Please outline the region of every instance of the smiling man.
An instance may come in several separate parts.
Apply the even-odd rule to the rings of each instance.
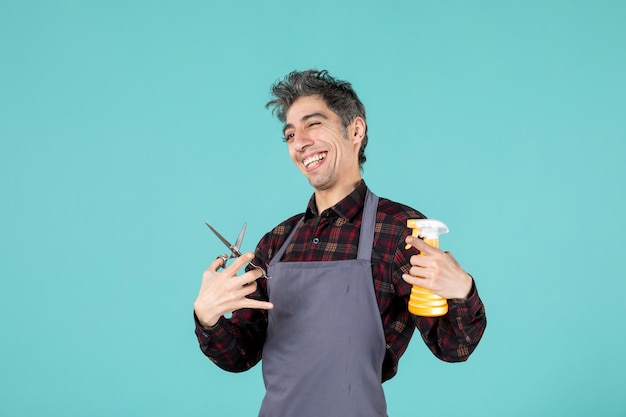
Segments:
[[[328,108],[324,100],[318,96],[305,96],[297,99],[287,110],[284,136],[288,146],[291,159],[307,178],[315,190],[316,203],[319,213],[333,205],[354,190],[356,185],[361,179],[359,164],[354,162],[358,160],[358,155],[366,128],[365,122],[362,117],[356,116],[348,126],[344,126],[340,117]]]
[[[222,270],[223,259],[217,258],[204,273],[200,290],[194,305],[197,337],[202,351],[221,368],[235,372],[247,370],[262,360],[266,394],[261,405],[260,416],[360,416],[382,417],[387,415],[382,383],[396,375],[398,363],[416,328],[434,355],[447,362],[465,361],[476,348],[486,326],[485,312],[473,279],[451,256],[410,236],[406,220],[424,217],[420,212],[402,204],[378,197],[368,188],[361,175],[368,138],[365,108],[348,82],[335,79],[325,71],[309,70],[301,72],[294,71],[272,87],[273,100],[267,104],[284,124],[283,134],[291,159],[313,187],[313,194],[304,212],[291,217],[274,228],[261,239],[254,253],[246,253]],[[417,317],[408,312],[407,305],[411,289],[415,283],[449,300],[449,312],[443,317]],[[250,267],[241,276],[236,273],[250,261],[267,270],[272,279],[262,279],[260,270]]]

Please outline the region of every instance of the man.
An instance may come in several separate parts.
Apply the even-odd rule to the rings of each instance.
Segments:
[[[262,238],[253,254],[245,254],[223,269],[224,261],[218,257],[204,273],[202,284],[194,305],[197,337],[202,350],[215,364],[228,371],[245,371],[262,359],[266,395],[261,406],[260,416],[386,416],[386,404],[381,384],[395,375],[398,363],[416,327],[433,354],[447,362],[465,361],[478,344],[486,325],[484,309],[471,276],[466,273],[453,257],[410,236],[407,219],[425,217],[410,207],[373,195],[360,175],[368,138],[365,109],[349,83],[335,79],[325,71],[308,70],[303,72],[294,71],[272,87],[274,99],[267,104],[284,124],[284,137],[292,160],[315,189],[305,212],[287,219]],[[449,311],[444,317],[415,317],[407,311],[407,304],[411,288],[414,283],[448,299]],[[240,276],[236,272],[250,261],[266,270],[271,279],[260,279],[262,271],[251,266]],[[232,318],[226,319],[224,315],[232,312]]]

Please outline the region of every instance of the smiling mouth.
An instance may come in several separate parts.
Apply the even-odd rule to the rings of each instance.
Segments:
[[[326,157],[327,153],[325,152],[323,153],[317,154],[307,158],[303,160],[303,163],[306,168],[308,168],[314,164],[322,160]]]

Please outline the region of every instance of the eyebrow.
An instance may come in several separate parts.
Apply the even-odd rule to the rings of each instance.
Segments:
[[[319,117],[323,119],[327,119],[329,118],[325,115],[321,113],[316,112],[316,113],[307,114],[300,119],[301,123],[307,120],[315,117]],[[287,129],[295,127],[292,125],[294,124],[285,124],[283,130],[283,135],[284,135]]]

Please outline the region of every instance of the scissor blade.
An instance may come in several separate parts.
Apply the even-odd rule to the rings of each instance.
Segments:
[[[241,246],[245,233],[247,225],[247,223],[244,223],[240,232],[235,243],[234,247],[236,250],[240,250]]]
[[[207,222],[204,222],[218,238],[237,256],[241,256],[241,254],[237,248],[236,248],[227,240],[216,230]]]
[[[204,222],[218,238],[237,256],[242,256],[241,251],[240,253],[239,248],[232,245],[216,230],[207,222]],[[248,264],[254,268],[259,269],[262,273],[262,277],[268,279],[272,278],[267,274],[266,270],[261,267],[257,266],[251,262]],[[237,240],[238,245],[240,245],[244,235],[246,227],[246,222],[244,224]]]

